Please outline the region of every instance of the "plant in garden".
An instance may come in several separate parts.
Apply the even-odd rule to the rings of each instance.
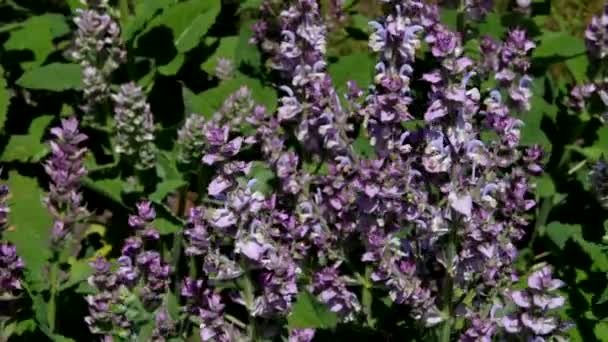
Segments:
[[[606,338],[605,281],[608,269],[604,232],[596,228],[606,220],[606,139],[605,11],[594,17],[578,39],[566,31],[552,1],[465,1],[440,3],[418,0],[315,1],[311,0],[222,2],[218,0],[130,1],[49,4],[51,12],[40,16],[34,5],[0,4],[7,17],[29,18],[2,27],[0,88],[0,115],[5,138],[0,155],[15,199],[8,228],[8,188],[0,186],[0,340],[203,341],[313,341],[359,339],[451,341],[582,341]],[[46,42],[39,47],[21,38],[35,35]],[[13,52],[31,49],[34,61]],[[19,113],[34,113],[30,125]]]

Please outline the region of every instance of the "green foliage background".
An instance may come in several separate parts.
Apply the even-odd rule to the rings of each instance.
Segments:
[[[65,58],[74,26],[70,19],[79,5],[78,0],[0,0],[0,160],[3,168],[2,175],[11,188],[10,231],[5,236],[15,244],[27,264],[26,295],[17,321],[0,332],[0,336],[12,336],[11,341],[88,341],[93,340],[82,320],[87,310],[82,295],[91,291],[85,279],[91,272],[87,261],[96,255],[116,256],[127,233],[126,220],[140,190],[120,172],[107,135],[103,129],[90,133],[93,152],[87,162],[90,173],[85,183],[85,195],[89,208],[96,213],[88,226],[81,246],[69,252],[69,276],[62,281],[57,309],[58,327],[51,333],[48,326],[48,271],[45,267],[51,221],[41,201],[48,184],[40,162],[50,152],[44,142],[48,137],[48,129],[62,117],[74,113],[79,104],[82,85],[79,66]],[[595,113],[568,113],[562,102],[573,84],[587,82],[589,62],[582,37],[585,26],[592,15],[601,11],[602,1],[558,0],[533,0],[533,17],[514,15],[506,10],[512,3],[503,0],[477,29],[498,39],[512,26],[526,27],[538,45],[533,56],[534,96],[532,109],[524,118],[523,143],[539,143],[547,150],[546,173],[538,179],[536,195],[539,200],[533,234],[527,238],[519,265],[523,269],[536,262],[545,261],[555,265],[558,276],[567,283],[568,308],[562,313],[577,325],[570,332],[572,341],[608,341],[608,215],[592,194],[588,176],[592,163],[608,153],[608,128]],[[157,141],[161,150],[156,172],[158,180],[153,189],[145,189],[151,199],[161,207],[156,225],[167,238],[182,230],[182,220],[174,215],[172,192],[190,182],[177,169],[174,150],[174,134],[187,113],[212,114],[227,96],[243,85],[249,86],[256,100],[273,110],[277,103],[277,94],[258,49],[249,44],[250,27],[260,0],[227,1],[213,0],[122,0],[115,4],[120,13],[123,38],[129,50],[129,63],[118,71],[115,84],[132,79],[149,91],[149,99],[160,133]],[[344,91],[344,83],[351,78],[364,85],[371,81],[374,61],[367,48],[368,22],[378,14],[372,0],[346,1],[348,19],[329,36],[329,70],[339,91]],[[335,319],[304,294],[299,298],[289,322],[290,327],[336,328]],[[218,57],[230,58],[238,67],[236,78],[223,82],[213,75]],[[445,23],[456,26],[456,10],[447,6],[441,11]],[[361,332],[350,332],[338,327],[338,336],[366,336]],[[467,49],[476,52],[479,40],[468,41]],[[265,180],[264,168],[257,168],[256,179]],[[369,146],[362,144],[357,149],[364,154]]]

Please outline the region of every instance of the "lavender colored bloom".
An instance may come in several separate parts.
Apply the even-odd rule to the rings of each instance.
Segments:
[[[313,329],[308,328],[306,329],[295,329],[291,330],[290,329],[288,342],[311,342],[313,339],[315,334],[315,330]]]
[[[154,119],[145,95],[142,88],[133,83],[122,84],[118,93],[111,96],[114,103],[115,117],[115,128],[116,140],[115,149],[116,153],[125,155],[133,161],[136,168],[142,170],[154,167],[156,158],[156,147],[154,141]]]
[[[53,138],[49,143],[52,155],[43,166],[51,180],[48,194],[44,201],[49,211],[54,218],[54,223],[52,233],[52,240],[54,248],[60,248],[67,235],[74,229],[76,224],[83,220],[89,214],[83,203],[82,195],[79,191],[81,178],[85,176],[87,171],[83,164],[84,156],[88,150],[81,145],[88,137],[80,132],[77,118],[70,118],[61,120],[61,126],[52,128],[51,132]]]
[[[200,336],[202,341],[211,341],[226,342],[239,341],[243,338],[238,330],[224,319],[224,313],[225,305],[222,301],[221,295],[206,286],[202,280],[194,280],[186,277],[180,294],[187,300],[186,311],[193,315],[200,323]]]
[[[329,309],[342,317],[347,321],[354,319],[354,315],[362,309],[356,295],[347,289],[343,277],[340,277],[337,269],[339,265],[335,265],[331,267],[325,267],[314,275],[313,280],[313,291],[324,304],[328,305]]]
[[[493,0],[465,0],[465,12],[471,20],[482,20],[487,14],[489,12],[493,9]]]
[[[553,278],[552,269],[548,266],[543,266],[532,273],[528,278],[528,288],[524,290],[511,291],[510,296],[512,300],[518,308],[517,314],[503,318],[502,324],[507,332],[514,333],[519,333],[526,330],[532,338],[537,338],[546,339],[550,337],[554,337],[559,338],[564,326],[557,316],[550,311],[562,307],[565,302],[564,298],[555,292],[565,284],[560,280]]]
[[[10,196],[10,194],[8,186],[4,184],[0,184],[0,238],[4,231],[8,228],[8,214],[10,213],[10,209],[7,202]]]
[[[17,254],[16,247],[9,243],[0,242],[0,297],[9,297],[15,294],[22,289],[22,273],[24,266],[24,262]]]
[[[85,8],[77,9],[74,22],[77,26],[73,41],[73,47],[70,52],[71,59],[80,64],[82,71],[85,102],[84,109],[87,120],[91,120],[95,113],[96,107],[108,100],[110,95],[111,74],[125,59],[126,52],[121,45],[120,34],[120,29],[116,20],[109,14],[107,2],[84,1]]]
[[[155,324],[154,329],[152,333],[151,340],[153,342],[166,342],[171,338],[177,335],[175,320],[174,322],[169,315],[167,308],[163,307],[157,311],[155,318]]]
[[[608,54],[608,47],[607,43],[608,35],[608,5],[606,5],[601,15],[593,17],[585,32],[585,40],[589,54],[593,57],[599,59],[604,59]]]

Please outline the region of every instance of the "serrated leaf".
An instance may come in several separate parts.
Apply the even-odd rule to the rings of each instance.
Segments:
[[[119,178],[103,179],[98,179],[85,178],[83,181],[83,185],[105,196],[119,204],[123,204],[122,197],[122,192],[126,187],[126,183]]]
[[[18,161],[22,162],[35,161],[39,161],[42,157],[48,153],[48,148],[45,143],[40,141],[44,135],[46,128],[53,119],[53,116],[43,116],[33,119],[27,135],[12,135],[1,156],[1,160],[5,162],[11,162]]]
[[[298,296],[290,314],[287,318],[288,322],[288,327],[291,329],[312,328],[323,329],[331,329],[335,328],[338,322],[338,317],[334,312],[330,311],[328,307],[317,300],[313,295],[306,291],[302,291]]]
[[[211,75],[215,75],[215,70],[217,63],[220,58],[225,58],[230,60],[234,62],[238,45],[239,45],[239,36],[229,36],[227,37],[223,37],[219,39],[219,44],[211,56],[208,57],[201,65],[201,69]]]
[[[580,54],[584,54],[586,50],[584,42],[582,39],[573,36],[565,32],[553,32],[547,31],[540,37],[540,41],[537,48],[533,52],[533,58],[550,57],[572,57]]]
[[[253,32],[251,28],[253,21],[249,21],[243,23],[240,28],[239,33],[239,39],[238,44],[236,50],[238,52],[235,56],[235,64],[238,68],[242,63],[248,65],[255,69],[260,69],[262,64],[261,59],[261,54],[259,49],[254,45],[250,43],[250,39],[253,35]]]
[[[566,246],[567,241],[582,234],[581,225],[575,225],[565,224],[558,222],[552,222],[546,226],[545,233],[561,250]]]
[[[374,69],[375,62],[368,53],[355,53],[339,58],[337,62],[330,64],[328,69],[335,86],[339,91],[344,92],[346,88],[346,82],[350,80],[356,81],[359,87],[365,87],[372,82],[372,73]]]
[[[156,168],[158,176],[164,180],[182,180],[183,176],[177,168],[175,158],[176,152],[172,151],[166,151],[162,150],[164,151],[159,151],[157,158]]]
[[[162,182],[157,185],[155,192],[150,195],[149,198],[152,202],[158,203],[162,203],[162,202],[170,193],[187,184],[184,180],[178,179],[171,179]]]
[[[4,76],[4,70],[0,65],[0,129],[3,129],[5,123],[9,108],[10,102],[10,94],[7,86],[7,82]]]
[[[195,48],[211,26],[219,13],[221,5],[219,0],[207,0],[203,1],[197,0],[192,0],[181,2],[174,5],[165,10],[161,15],[154,18],[146,27],[145,33],[155,27],[161,26],[165,26],[171,30],[174,38],[174,44],[178,52],[183,53]]]
[[[42,202],[44,192],[39,187],[35,179],[22,176],[13,170],[9,175],[8,184],[11,193],[9,222],[11,227],[4,235],[7,239],[16,245],[19,254],[25,261],[28,281],[33,288],[38,289],[41,285],[46,284],[43,267],[50,255],[49,244],[49,238],[52,225],[52,219]]]
[[[608,272],[608,254],[604,250],[602,246],[585,240],[581,237],[577,237],[576,241],[581,247],[584,252],[589,256],[592,262],[591,271]]]
[[[16,82],[16,84],[25,88],[40,90],[61,91],[72,89],[76,89],[77,90],[82,88],[81,70],[80,65],[68,63],[53,63],[26,71]]]
[[[34,56],[34,61],[27,61],[20,63],[25,69],[29,69],[43,63],[52,51],[56,50],[52,39],[65,35],[71,31],[63,15],[53,13],[30,17],[22,23],[20,28],[11,32],[9,39],[3,44],[6,50],[31,50]]]
[[[148,22],[159,13],[174,4],[175,4],[175,0],[147,0],[138,2],[135,8],[135,16],[129,19],[122,32],[122,39],[126,41],[130,40],[137,32],[144,28],[145,24]]]

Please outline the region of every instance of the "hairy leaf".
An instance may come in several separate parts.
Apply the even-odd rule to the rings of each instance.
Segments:
[[[67,63],[55,63],[43,66],[27,71],[16,81],[17,85],[30,89],[56,91],[62,91],[72,89],[82,89],[81,69],[79,65]]]
[[[337,325],[338,321],[337,315],[333,312],[330,311],[328,307],[318,301],[313,295],[306,291],[302,291],[298,296],[294,305],[291,313],[288,317],[288,325],[290,329],[307,328],[332,329]]]

